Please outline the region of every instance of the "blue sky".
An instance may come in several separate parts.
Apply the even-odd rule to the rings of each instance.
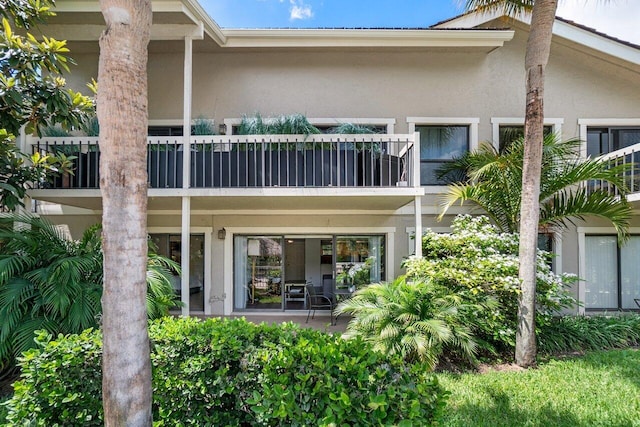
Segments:
[[[253,28],[276,27],[316,28],[321,27],[425,27],[461,13],[463,9],[458,0],[292,0],[200,0],[202,4],[216,22],[223,27]]]
[[[282,27],[305,28],[338,27],[426,27],[459,14],[464,10],[464,0],[200,0],[200,2],[214,20],[222,27],[235,28],[259,28]],[[558,15],[597,29],[611,35],[640,44],[640,0],[560,0]]]

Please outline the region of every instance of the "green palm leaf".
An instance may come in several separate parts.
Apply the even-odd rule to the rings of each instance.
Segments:
[[[584,219],[590,216],[605,218],[612,222],[622,239],[626,234],[632,211],[625,197],[627,190],[624,178],[633,169],[632,165],[613,165],[594,159],[580,159],[577,153],[582,141],[575,139],[560,141],[557,135],[550,134],[544,137],[540,191],[540,226],[564,226],[576,219]],[[450,185],[442,199],[440,218],[456,203],[472,202],[488,215],[502,231],[516,233],[519,228],[524,138],[518,138],[500,154],[489,144],[482,144],[477,151],[468,153],[451,163],[443,172],[449,173],[456,168],[463,171],[469,178],[464,182]],[[594,181],[604,183],[614,193],[610,196],[601,191],[586,191],[587,184]]]

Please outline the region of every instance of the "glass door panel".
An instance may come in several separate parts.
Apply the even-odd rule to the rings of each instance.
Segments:
[[[628,242],[620,249],[621,255],[621,309],[638,309],[638,306],[634,300],[640,298],[640,265],[638,262],[638,256],[640,253],[640,236],[631,236]]]
[[[618,282],[617,259],[617,241],[615,236],[585,236],[585,261],[586,266],[585,279],[586,284],[585,293],[585,307],[588,309],[615,309],[618,305]]]
[[[282,280],[283,240],[281,236],[235,236],[234,243],[234,308],[238,310],[251,309],[282,309],[283,291]]]
[[[351,290],[356,289],[371,283],[379,282],[385,280],[384,255],[384,236],[380,235],[362,235],[360,236],[336,236],[335,241],[335,256],[336,290],[342,290],[347,289]]]
[[[190,312],[200,312],[204,311],[204,278],[205,240],[205,236],[201,234],[191,234],[190,239],[189,303]],[[181,263],[181,235],[177,234],[151,234],[150,237],[157,249],[158,254],[171,259],[179,264]],[[171,281],[176,295],[181,296],[181,278],[175,271]],[[180,299],[185,302],[185,297]]]

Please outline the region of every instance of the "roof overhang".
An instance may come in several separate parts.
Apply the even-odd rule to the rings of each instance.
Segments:
[[[276,48],[299,47],[488,47],[492,48],[499,47],[513,38],[514,32],[510,30],[436,30],[422,29],[418,30],[406,29],[225,29],[226,43],[221,47],[238,48],[272,47]]]
[[[555,20],[553,28],[553,35],[587,47],[605,55],[612,56],[636,65],[640,65],[640,49],[597,32],[578,26],[561,18]],[[521,14],[515,17],[507,17],[498,11],[493,12],[473,12],[464,14],[450,20],[434,25],[434,28],[442,29],[465,28],[477,28],[496,20],[515,20],[529,26],[531,22],[531,15],[528,13]]]
[[[152,0],[153,22],[151,33],[152,40],[179,40],[189,37],[193,39],[202,39],[206,35],[222,48],[300,48],[389,47],[393,48],[454,47],[486,48],[490,50],[501,46],[514,37],[514,31],[502,29],[344,29],[221,29],[196,0]],[[44,31],[48,36],[71,41],[97,41],[104,28],[104,22],[98,0],[58,0],[55,9],[57,16],[50,19]]]

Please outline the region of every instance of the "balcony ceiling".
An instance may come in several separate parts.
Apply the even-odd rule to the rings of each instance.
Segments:
[[[283,210],[316,210],[320,211],[353,210],[394,211],[412,202],[415,196],[422,193],[422,188],[408,188],[387,188],[367,189],[345,188],[294,188],[284,189],[272,188],[256,189],[240,188],[236,189],[162,190],[149,190],[148,209],[154,211],[181,211],[181,193],[191,195],[191,211]],[[75,190],[34,190],[30,192],[33,199],[98,211],[103,209],[99,190]]]

